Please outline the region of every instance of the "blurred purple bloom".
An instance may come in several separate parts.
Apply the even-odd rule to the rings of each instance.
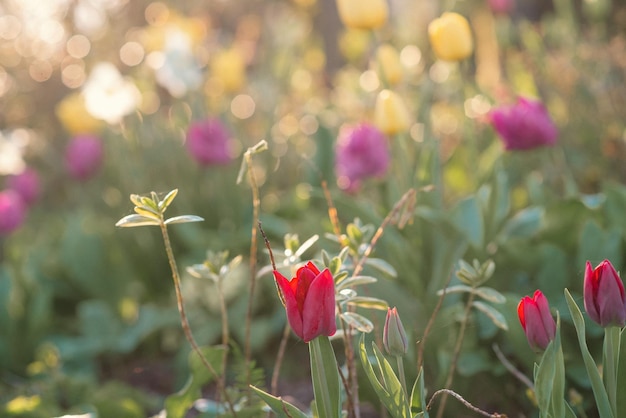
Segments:
[[[103,158],[103,146],[101,140],[95,136],[86,134],[84,135],[78,135],[73,138],[66,149],[65,157],[66,167],[71,176],[77,180],[83,181],[87,180],[96,174],[102,164]]]
[[[24,202],[18,193],[13,190],[8,189],[0,192],[0,236],[9,234],[21,226],[25,219],[27,208]]]
[[[491,123],[500,136],[504,143],[506,150],[528,150],[543,146],[552,145],[556,142],[558,131],[544,106],[541,102],[519,97],[517,101],[514,105],[499,107],[490,112],[490,119]]]
[[[362,180],[371,177],[380,177],[385,174],[389,165],[390,157],[386,136],[375,126],[364,123],[356,126],[342,128],[337,141],[335,165],[338,186],[349,192],[355,192],[359,187]]]
[[[205,120],[192,122],[187,132],[187,140],[186,145],[189,152],[198,163],[204,166],[219,164],[227,164],[232,160],[229,143],[230,135],[226,128],[220,120],[215,118],[211,118]]]
[[[29,206],[33,204],[38,198],[40,194],[40,181],[38,173],[33,168],[26,168],[25,170],[18,174],[8,177],[7,182],[7,187],[19,194],[25,204]]]
[[[503,14],[503,15],[511,13],[515,7],[515,0],[488,0],[489,6],[493,13],[498,14]]]

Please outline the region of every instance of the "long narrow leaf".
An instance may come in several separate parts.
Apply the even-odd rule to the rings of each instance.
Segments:
[[[278,418],[307,418],[306,414],[293,405],[283,400],[279,397],[276,397],[256,387],[251,385],[250,387],[272,410]]]
[[[315,402],[318,412],[320,418],[337,418],[341,417],[341,399],[340,386],[341,384],[335,355],[329,339],[325,336],[320,336],[310,341],[309,345],[311,369]]]
[[[591,383],[594,396],[597,406],[600,418],[615,418],[612,413],[608,397],[598,370],[593,358],[588,349],[585,337],[585,328],[584,319],[580,310],[568,290],[564,290],[565,295],[569,310],[574,323],[581,352],[587,373]]]

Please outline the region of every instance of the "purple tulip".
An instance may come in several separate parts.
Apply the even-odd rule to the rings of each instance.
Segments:
[[[0,192],[0,236],[9,234],[21,226],[25,219],[27,210],[26,205],[18,193],[11,189]]]
[[[390,158],[388,145],[386,136],[375,126],[363,123],[354,127],[343,127],[337,140],[335,165],[338,186],[349,192],[355,192],[360,186],[362,180],[371,177],[382,177],[388,169]]]
[[[491,123],[502,139],[506,150],[528,150],[543,146],[553,145],[556,141],[558,135],[558,131],[544,106],[541,102],[519,97],[517,101],[514,105],[500,107],[493,110],[490,114]]]
[[[553,317],[552,317],[547,299],[540,290],[536,290],[532,298],[526,296],[522,298],[518,305],[518,316],[527,338],[530,345],[534,350],[541,351],[546,349],[550,342],[554,339],[556,332],[556,325]]]
[[[75,179],[81,181],[87,180],[94,176],[102,165],[103,157],[103,146],[101,141],[98,137],[87,134],[75,136],[67,146],[65,156],[66,167],[70,175]]]
[[[626,323],[626,297],[623,283],[610,261],[605,260],[594,269],[592,268],[591,263],[587,260],[584,281],[584,305],[588,315],[594,321],[603,327],[612,326],[624,327]]]
[[[220,120],[215,118],[211,118],[205,120],[192,122],[187,132],[187,138],[186,145],[188,150],[191,155],[199,164],[203,166],[228,164],[232,159],[229,141],[230,135],[226,128]]]
[[[29,206],[33,204],[38,198],[40,194],[40,181],[38,173],[33,168],[26,168],[25,170],[18,174],[8,177],[7,182],[7,187],[19,194],[25,204]]]

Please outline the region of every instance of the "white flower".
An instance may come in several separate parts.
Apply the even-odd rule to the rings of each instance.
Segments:
[[[171,95],[175,97],[182,97],[188,90],[197,88],[201,85],[202,79],[201,67],[192,52],[191,47],[191,41],[187,35],[181,31],[177,30],[170,30],[167,34],[163,53],[163,62],[156,70],[156,79],[159,84],[168,90]]]
[[[127,78],[122,76],[114,65],[105,61],[104,63],[98,63],[92,70],[84,86],[83,92],[87,111],[97,118],[102,119],[112,124],[119,123],[123,117],[135,111],[141,100],[141,95],[134,83]]]

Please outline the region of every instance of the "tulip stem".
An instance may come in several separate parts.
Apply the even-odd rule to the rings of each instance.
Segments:
[[[278,381],[283,360],[286,349],[287,343],[290,333],[290,326],[288,322],[285,325],[285,326],[279,347],[274,368],[272,375],[271,382],[271,394],[277,394]]]
[[[185,310],[177,265],[174,257],[172,248],[164,218],[161,212],[159,225],[162,233],[167,256],[172,273],[178,309],[180,314],[181,324],[186,338],[194,351],[207,369],[216,380],[217,390],[223,398],[226,403],[231,414],[236,417],[235,408],[224,386],[223,376],[220,376],[215,369],[207,359],[198,345],[192,333]]]
[[[617,371],[619,359],[620,343],[620,328],[616,326],[610,326],[605,328],[604,345],[604,353],[603,372],[604,382],[613,414],[615,417],[619,416],[617,412]]]
[[[403,357],[397,354],[396,358],[398,369],[399,379],[404,392],[404,394],[407,400],[409,400],[409,398],[406,384],[406,380],[403,362]]]

